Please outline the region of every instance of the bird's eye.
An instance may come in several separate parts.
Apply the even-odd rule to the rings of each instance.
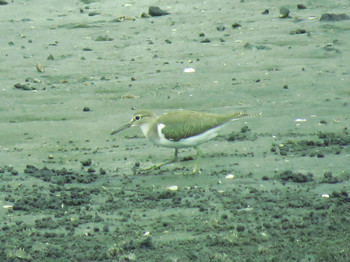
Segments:
[[[135,120],[140,120],[141,118],[141,116],[140,115],[136,115],[135,118]]]

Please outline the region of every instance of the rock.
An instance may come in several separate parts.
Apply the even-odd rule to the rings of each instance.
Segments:
[[[290,11],[289,9],[285,7],[281,7],[280,10],[280,18],[290,18],[289,13],[290,15]]]
[[[43,73],[45,71],[45,67],[43,65],[39,64],[37,64],[36,67],[37,71],[41,73]]]
[[[150,18],[151,16],[145,12],[142,12],[141,14],[141,18]]]
[[[158,7],[154,6],[150,6],[149,9],[148,14],[151,16],[162,16],[170,14],[171,13],[166,12],[166,11],[161,9]]]
[[[344,14],[339,14],[325,13],[324,15],[323,13],[320,19],[320,21],[335,21],[350,20],[350,17],[347,15],[343,13]]]
[[[202,43],[209,43],[212,41],[208,38],[206,38],[201,41],[199,42]]]
[[[29,90],[33,90],[33,88],[29,87],[27,84],[17,83],[13,86],[17,89],[19,89],[27,91]]]
[[[298,29],[294,31],[291,31],[290,33],[291,35],[298,34],[304,34],[308,32],[304,29]]]
[[[225,26],[221,24],[219,25],[218,25],[216,29],[219,31],[224,31],[225,30]]]
[[[52,54],[50,54],[47,58],[47,60],[54,60],[54,58]]]
[[[307,9],[307,7],[303,4],[297,4],[297,8],[300,9]]]
[[[235,24],[232,24],[232,28],[241,28],[241,25],[237,23],[233,23]]]

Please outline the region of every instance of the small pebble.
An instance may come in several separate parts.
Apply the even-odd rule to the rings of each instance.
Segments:
[[[148,14],[151,16],[162,16],[170,14],[171,13],[166,12],[166,11],[161,9],[161,8],[154,6],[150,6],[149,9]]]
[[[13,86],[17,89],[26,90],[32,90],[30,87],[25,84],[19,83],[17,83]]]
[[[320,21],[337,21],[346,20],[350,20],[350,17],[347,15],[343,13],[344,14],[339,14],[325,13],[324,15],[323,13],[320,19]]]
[[[43,71],[44,73],[45,69],[43,65],[39,64],[37,64],[36,67],[37,71],[42,73]]]
[[[300,9],[307,9],[307,7],[303,4],[297,4],[297,8]]]
[[[241,26],[241,25],[237,23],[233,23],[235,24],[232,24],[232,28],[240,28]]]
[[[289,13],[290,15],[290,11],[289,9],[285,7],[281,7],[280,10],[280,18],[290,18]]]
[[[192,73],[196,71],[194,68],[185,68],[183,72],[186,73]]]
[[[171,186],[167,187],[167,190],[172,191],[177,191],[178,190],[178,186],[174,185],[175,186]]]
[[[141,18],[149,18],[152,17],[148,14],[144,12],[141,13]]]
[[[224,177],[227,179],[234,179],[234,175],[233,174],[229,174]]]
[[[209,43],[212,41],[208,38],[206,38],[201,41],[199,42],[202,43]]]
[[[217,28],[218,31],[224,31],[225,30],[225,26],[223,25],[218,25]]]

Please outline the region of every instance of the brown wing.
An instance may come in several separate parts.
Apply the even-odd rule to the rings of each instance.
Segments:
[[[212,128],[217,127],[224,124],[233,119],[238,118],[246,114],[243,113],[227,114],[214,114],[198,112],[188,111],[176,111],[164,115],[159,118],[159,122],[166,126],[161,130],[167,140],[178,141],[185,138],[198,135]]]

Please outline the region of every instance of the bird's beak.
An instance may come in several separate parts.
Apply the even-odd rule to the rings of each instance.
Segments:
[[[132,126],[133,122],[130,122],[120,127],[116,130],[111,133],[111,135],[113,135],[122,131]]]

